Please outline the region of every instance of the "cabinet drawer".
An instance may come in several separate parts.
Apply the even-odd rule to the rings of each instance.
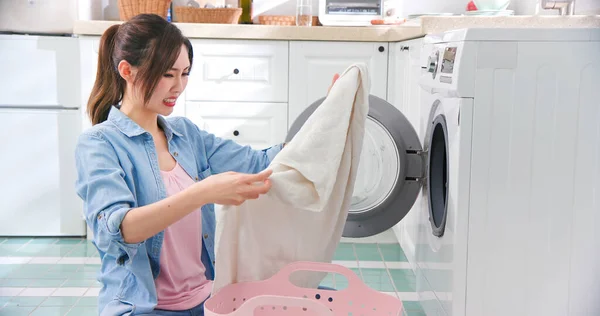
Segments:
[[[188,102],[186,106],[186,116],[201,128],[219,137],[233,140],[242,145],[249,145],[256,149],[263,149],[284,142],[287,131],[287,104],[283,103],[252,103],[230,102]]]
[[[186,91],[186,100],[197,101],[235,101],[268,102],[287,102],[288,83],[287,79],[288,63],[288,43],[273,41],[240,41],[218,40],[193,40],[194,62]]]

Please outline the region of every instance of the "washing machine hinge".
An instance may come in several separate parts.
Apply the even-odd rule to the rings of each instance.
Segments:
[[[424,167],[426,163],[428,155],[428,150],[406,150],[407,154],[409,154],[409,159],[413,162],[408,164],[416,168],[408,168],[415,171],[418,170],[418,172],[415,172],[405,178],[406,180],[419,182],[424,184],[426,177],[426,172]]]

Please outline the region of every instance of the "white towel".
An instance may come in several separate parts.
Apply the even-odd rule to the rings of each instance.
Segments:
[[[237,207],[230,206],[222,208],[218,215],[215,240],[215,277],[213,293],[229,284],[247,281],[263,280],[277,273],[283,266],[296,261],[331,262],[340,240],[350,206],[363,140],[366,118],[368,113],[369,77],[366,64],[354,64],[345,70],[337,81],[324,101],[309,118],[290,143],[274,158],[269,167],[274,172],[271,176],[272,186],[270,192],[254,200],[250,200]],[[293,276],[293,284],[316,289],[324,275],[313,273],[309,275],[300,273]]]

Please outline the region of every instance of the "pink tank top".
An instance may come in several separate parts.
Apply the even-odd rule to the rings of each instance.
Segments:
[[[209,297],[213,283],[205,278],[205,268],[201,261],[202,239],[202,227],[201,210],[198,209],[165,229],[160,258],[160,273],[155,282],[158,298],[157,308],[167,310],[181,310],[190,309],[198,305]],[[194,184],[194,180],[180,167],[178,163],[172,171],[161,171],[168,196],[175,194]]]

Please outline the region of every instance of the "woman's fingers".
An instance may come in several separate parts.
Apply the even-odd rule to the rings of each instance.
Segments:
[[[340,75],[336,73],[333,78],[332,82],[332,86],[340,76]]]
[[[328,93],[329,93],[331,89],[340,76],[340,75],[336,73],[333,78],[332,81],[332,82],[328,89]]]
[[[269,169],[267,169],[257,174],[250,174],[245,176],[244,180],[246,183],[263,182],[268,179],[271,175],[273,171]]]

